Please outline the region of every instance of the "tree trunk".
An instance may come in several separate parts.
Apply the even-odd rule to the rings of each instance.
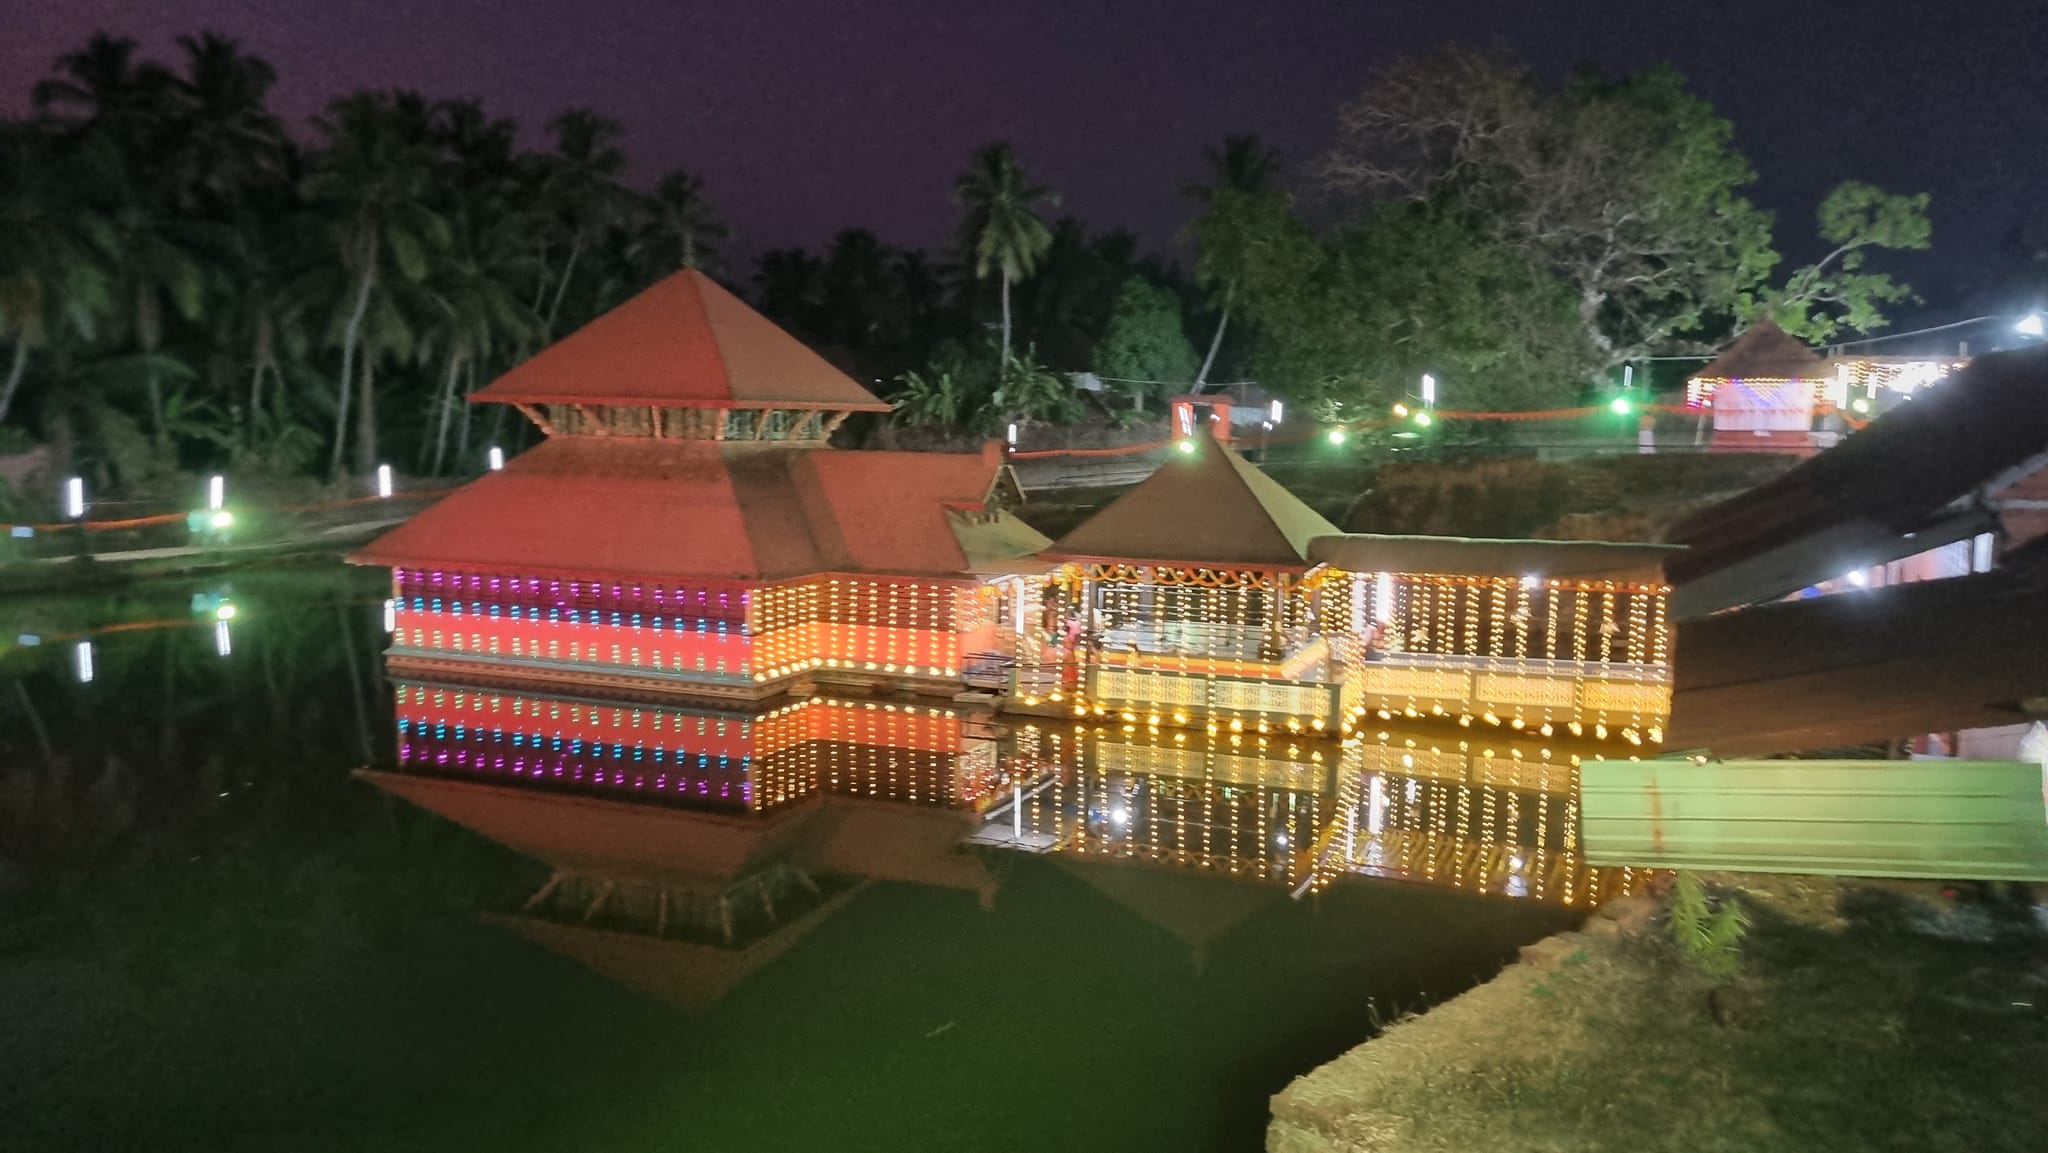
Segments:
[[[1006,269],[1001,276],[1001,371],[1006,371],[1010,357],[1011,337],[1010,278]]]
[[[1235,288],[1235,281],[1227,285],[1221,313],[1210,345],[1196,377],[1194,392],[1199,394],[1215,361],[1230,318]]]
[[[254,449],[257,423],[260,417],[264,376],[274,363],[274,330],[268,312],[258,316],[252,351],[252,377],[250,385],[249,409],[244,422],[244,443],[246,447]]]
[[[451,417],[457,403],[456,386],[462,362],[462,356],[451,351],[443,388],[441,392],[430,475],[440,476],[446,452],[448,431]]]
[[[472,407],[467,401],[468,396],[474,393],[476,386],[476,367],[474,360],[464,363],[464,401],[459,407],[460,415],[457,436],[456,454],[458,460],[467,458],[471,427]]]
[[[152,442],[161,451],[168,443],[163,395],[154,356],[161,342],[161,316],[156,299],[148,286],[138,288],[137,305],[137,327],[140,344],[145,355],[145,381],[151,421]]]
[[[363,350],[360,378],[360,389],[357,406],[357,433],[355,450],[356,470],[358,474],[366,476],[374,472],[378,464],[378,451],[374,384],[375,380],[374,371],[377,357],[374,345],[366,343]]]
[[[360,281],[356,301],[344,334],[341,372],[338,380],[336,428],[330,459],[330,479],[338,479],[341,471],[348,426],[350,392],[353,384],[354,359],[375,278],[374,249]]]
[[[0,424],[4,424],[21,381],[24,377],[29,351],[28,343],[25,337],[17,339],[4,389],[0,389]]]
[[[579,234],[572,246],[571,252],[565,265],[546,319],[546,335],[552,338],[563,302],[583,245],[583,238]]]

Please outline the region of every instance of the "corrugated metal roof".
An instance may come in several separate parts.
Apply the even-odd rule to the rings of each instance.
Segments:
[[[1321,515],[1212,436],[1204,425],[1191,439],[1195,451],[1174,454],[1148,478],[1058,540],[1044,555],[1060,559],[1098,559],[1202,565],[1240,565],[1287,569],[1306,567],[1310,540],[1340,531]]]
[[[652,405],[666,407],[886,411],[891,407],[702,273],[687,268],[662,279],[516,367],[473,395],[472,400],[517,403]]]
[[[1309,560],[1353,572],[1449,573],[1480,576],[1525,576],[1632,581],[1662,584],[1664,560],[1681,549],[1674,546],[1652,544],[1357,534],[1318,537],[1310,545]]]
[[[1581,833],[1586,861],[1593,865],[1940,879],[2048,880],[2048,815],[2040,765],[2011,762],[1905,761],[1757,761],[1698,764],[1685,761],[1587,761],[1581,769]]]

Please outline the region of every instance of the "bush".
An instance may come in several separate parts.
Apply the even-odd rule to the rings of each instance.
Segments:
[[[1692,872],[1679,872],[1669,900],[1669,925],[1673,940],[1684,958],[1705,973],[1721,977],[1732,974],[1737,968],[1741,943],[1751,923],[1748,913],[1734,898],[1711,901],[1701,880]]]

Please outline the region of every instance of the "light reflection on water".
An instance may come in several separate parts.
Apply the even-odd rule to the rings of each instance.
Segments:
[[[0,653],[0,907],[9,927],[0,1008],[16,1039],[0,1049],[0,1116],[30,1119],[32,1147],[275,1148],[326,1131],[337,1149],[372,1143],[554,1148],[601,1139],[621,1148],[1014,1148],[1017,1133],[1049,1148],[1255,1147],[1267,1093],[1368,1035],[1377,1014],[1451,994],[1628,880],[1577,865],[1568,773],[1390,742],[1268,744],[1200,733],[1035,721],[993,726],[942,701],[809,700],[778,709],[682,707],[526,689],[383,681],[380,573],[240,575],[223,603],[212,586],[5,604],[0,635],[50,638]],[[279,1022],[299,1038],[292,1061],[276,1061]],[[86,1053],[106,1078],[71,1077]],[[536,1053],[553,1072],[543,1088],[530,1077]]]

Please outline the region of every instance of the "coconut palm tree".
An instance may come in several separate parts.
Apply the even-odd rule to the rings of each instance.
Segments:
[[[803,338],[818,338],[822,264],[815,256],[800,248],[766,250],[758,260],[754,278],[759,308],[763,314]]]
[[[650,219],[647,225],[646,247],[662,258],[664,272],[684,268],[703,268],[717,256],[712,242],[726,238],[728,233],[704,197],[702,179],[678,168],[664,176],[649,199]]]
[[[1041,204],[1057,206],[1058,194],[1029,181],[1009,144],[995,144],[976,152],[968,170],[955,182],[954,201],[966,212],[958,231],[958,244],[978,280],[994,274],[1000,278],[1002,310],[1000,350],[1003,364],[1010,364],[1012,337],[1010,292],[1013,282],[1029,276],[1051,243],[1051,234],[1035,211]]]
[[[79,150],[77,160],[90,162],[95,170],[87,187],[114,226],[120,249],[118,297],[129,303],[126,313],[132,335],[142,351],[152,437],[161,451],[168,438],[161,382],[155,369],[163,337],[163,313],[166,302],[188,319],[196,318],[202,305],[201,274],[184,229],[171,211],[172,195],[159,176],[171,148],[173,119],[183,102],[177,80],[161,66],[136,59],[134,40],[94,35],[83,48],[58,59],[58,75],[37,84],[31,98],[38,112],[67,127]]]
[[[327,373],[308,355],[334,302],[348,297],[353,283],[333,259],[321,218],[304,207],[293,187],[263,185],[221,226],[222,240],[208,251],[209,311],[216,355],[224,356],[247,373],[246,400],[233,405],[242,410],[242,452],[263,454],[269,464],[315,460],[324,442],[325,415],[317,415],[328,392]]]
[[[549,125],[556,138],[555,152],[543,159],[540,198],[567,249],[561,269],[553,275],[554,293],[544,315],[548,334],[553,335],[580,260],[625,213],[634,198],[621,182],[627,160],[617,143],[623,132],[621,124],[584,109],[569,109]]]
[[[1271,191],[1278,171],[1278,155],[1251,135],[1227,136],[1222,148],[1208,147],[1204,155],[1210,169],[1209,183],[1189,185],[1185,191],[1204,205],[1204,214],[1189,229],[1198,244],[1195,278],[1214,293],[1220,290],[1218,322],[1194,383],[1198,391],[1205,384],[1227,329],[1245,256],[1243,231],[1239,224],[1239,211],[1246,200]]]
[[[448,246],[448,223],[429,206],[435,179],[435,154],[425,135],[425,108],[414,97],[363,91],[336,99],[314,123],[323,145],[312,157],[303,192],[307,201],[329,219],[334,252],[352,282],[340,338],[341,364],[336,390],[335,436],[329,463],[329,474],[339,475],[347,436],[350,394],[367,316],[388,264],[400,279],[417,282],[427,274],[432,254]],[[374,423],[364,425],[371,443],[358,439],[358,467],[375,466]],[[373,373],[365,370],[359,380],[365,403],[372,403]]]
[[[176,181],[181,202],[189,212],[203,199],[219,206],[237,206],[253,188],[283,180],[291,151],[280,120],[266,105],[269,93],[276,81],[276,70],[264,59],[243,53],[235,40],[210,33],[180,36],[177,42],[186,57],[182,74],[173,78],[172,87],[179,99],[175,148]]]
[[[87,127],[112,136],[117,144],[133,155],[162,144],[152,129],[161,122],[167,100],[173,93],[173,78],[161,66],[136,60],[136,41],[95,32],[83,49],[57,58],[57,76],[38,82],[32,90],[31,103],[36,112],[71,126]]]
[[[156,370],[163,345],[166,304],[186,321],[198,320],[204,308],[204,279],[202,265],[189,238],[192,231],[183,221],[155,210],[152,194],[130,188],[113,217],[119,251],[120,292],[132,303],[132,334],[144,358],[144,375],[152,439],[159,453],[170,446],[162,383]]]
[[[886,310],[885,301],[895,250],[866,228],[848,228],[836,233],[827,250],[820,274],[821,308],[825,340],[851,350],[863,350],[875,342]]]
[[[49,129],[33,124],[0,124],[0,341],[11,346],[4,383],[0,383],[0,423],[5,423],[25,376],[30,355],[66,331],[91,340],[100,320],[114,312],[112,269],[118,252],[113,224],[76,194],[85,184],[67,162],[70,158]]]
[[[530,346],[541,338],[542,322],[520,296],[538,274],[538,259],[529,242],[530,219],[493,198],[481,197],[459,205],[449,214],[453,244],[436,263],[427,283],[439,311],[432,342],[442,360],[441,382],[433,407],[434,433],[431,442],[422,440],[421,459],[434,475],[443,472],[449,431],[457,412],[463,412],[461,442],[466,444],[467,414],[458,395],[459,384],[478,362],[506,348]]]

